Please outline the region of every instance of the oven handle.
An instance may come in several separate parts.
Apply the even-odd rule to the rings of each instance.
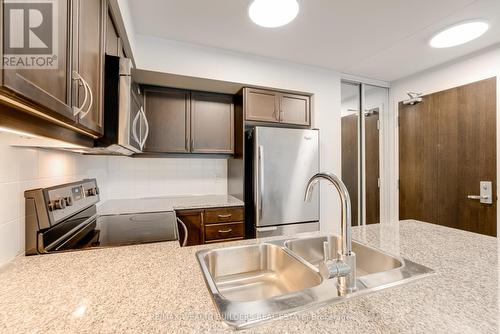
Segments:
[[[45,251],[50,251],[55,248],[58,249],[63,246],[64,243],[60,245],[60,246],[56,248],[57,244],[58,246],[62,241],[67,239],[71,236],[73,235],[80,230],[84,228],[95,221],[96,220],[98,215],[96,214],[95,214],[69,231],[65,234],[52,243],[45,247]]]
[[[177,220],[182,227],[184,231],[184,238],[182,243],[182,247],[185,247],[187,243],[188,236],[188,232],[187,228],[185,224],[182,220],[177,217],[176,218]]]

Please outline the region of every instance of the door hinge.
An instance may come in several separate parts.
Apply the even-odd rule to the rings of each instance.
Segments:
[[[381,177],[377,178],[377,185],[380,190],[381,185],[381,181],[380,178]]]
[[[377,120],[377,130],[380,130],[380,120]]]
[[[400,179],[398,179],[397,182],[397,189],[400,189]]]

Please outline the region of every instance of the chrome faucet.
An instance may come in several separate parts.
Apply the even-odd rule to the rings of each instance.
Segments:
[[[333,260],[327,255],[333,247],[332,239],[328,237],[328,253],[325,246],[325,264],[329,273],[329,278],[338,277],[338,288],[341,293],[351,292],[356,290],[356,256],[352,249],[351,224],[351,206],[350,197],[346,186],[335,174],[324,172],[314,175],[308,182],[305,194],[305,201],[309,202],[314,186],[322,179],[326,180],[334,185],[339,194],[341,202],[341,240],[340,251],[338,251],[337,258]]]

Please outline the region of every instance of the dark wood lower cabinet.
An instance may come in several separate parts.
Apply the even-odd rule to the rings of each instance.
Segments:
[[[205,243],[214,242],[227,241],[228,239],[235,240],[243,238],[244,234],[245,227],[244,226],[244,222],[237,222],[233,223],[227,223],[207,225],[205,227]]]
[[[180,211],[176,211],[176,217],[182,221],[186,227],[188,232],[188,236],[186,246],[200,245],[204,243],[203,238],[203,210],[184,210]],[[180,226],[178,226],[179,234],[179,238],[181,241],[184,240],[185,234],[184,229]]]
[[[230,241],[245,239],[244,207],[232,207],[230,208],[201,209],[193,210],[180,210],[176,211],[176,216],[187,227],[188,235],[186,246],[200,245],[207,243]],[[178,222],[179,237],[180,241],[184,240],[185,232]]]

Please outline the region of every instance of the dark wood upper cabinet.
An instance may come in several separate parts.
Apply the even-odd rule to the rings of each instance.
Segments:
[[[55,34],[56,41],[52,44],[57,46],[57,67],[53,69],[46,68],[14,69],[2,69],[2,91],[16,99],[35,108],[38,113],[63,122],[73,129],[77,127],[85,134],[94,137],[102,135],[103,109],[102,89],[103,85],[105,29],[105,18],[106,0],[61,0],[52,2],[57,8],[57,16],[53,25],[57,27]],[[5,27],[9,23],[10,15],[4,13],[2,22],[4,34],[8,31]],[[2,43],[4,52],[8,55],[6,48],[8,41],[7,35],[3,35]],[[1,3],[5,12],[8,3]]]
[[[302,95],[281,93],[280,96],[280,122],[290,124],[309,126],[310,124],[310,97]]]
[[[106,0],[75,0],[74,20],[73,29],[74,36],[73,41],[73,48],[74,52],[73,63],[73,72],[77,72],[88,85],[88,95],[89,102],[84,106],[85,89],[80,80],[74,80],[74,101],[73,105],[79,106],[83,105],[83,111],[78,116],[79,124],[88,130],[102,135],[103,119],[103,85],[105,34],[106,4]]]
[[[150,132],[143,151],[147,152],[162,153],[187,153],[191,150],[189,146],[190,140],[190,92],[182,90],[161,88],[147,88],[144,90],[145,102],[144,110],[147,116],[150,128]]]
[[[57,68],[53,69],[5,69],[2,71],[3,87],[19,96],[44,107],[46,112],[58,118],[74,122],[74,117],[71,105],[71,65],[70,61],[71,57],[71,21],[72,1],[66,1],[60,0],[52,3],[57,7],[57,17],[55,18],[57,26]],[[8,30],[4,28],[7,23],[7,13],[3,16],[4,35]],[[7,42],[7,36],[2,36],[4,50]],[[3,10],[6,11],[6,4],[2,2]]]
[[[244,97],[245,119],[251,121],[262,121],[275,123],[279,122],[279,94],[278,92],[260,89],[248,88],[244,88]]]
[[[222,95],[218,94],[193,92],[191,96],[191,153],[213,153],[232,154],[234,151],[234,111],[233,97],[229,95]]]
[[[229,95],[200,92],[192,92],[184,90],[156,87],[146,87],[144,90],[145,102],[144,110],[149,121],[150,132],[143,151],[153,153],[197,153],[230,154],[234,153],[234,110],[233,97]]]
[[[244,88],[244,100],[245,120],[262,122],[290,124],[302,126],[310,126],[311,122],[310,118],[311,114],[310,96],[269,90],[250,88]]]

